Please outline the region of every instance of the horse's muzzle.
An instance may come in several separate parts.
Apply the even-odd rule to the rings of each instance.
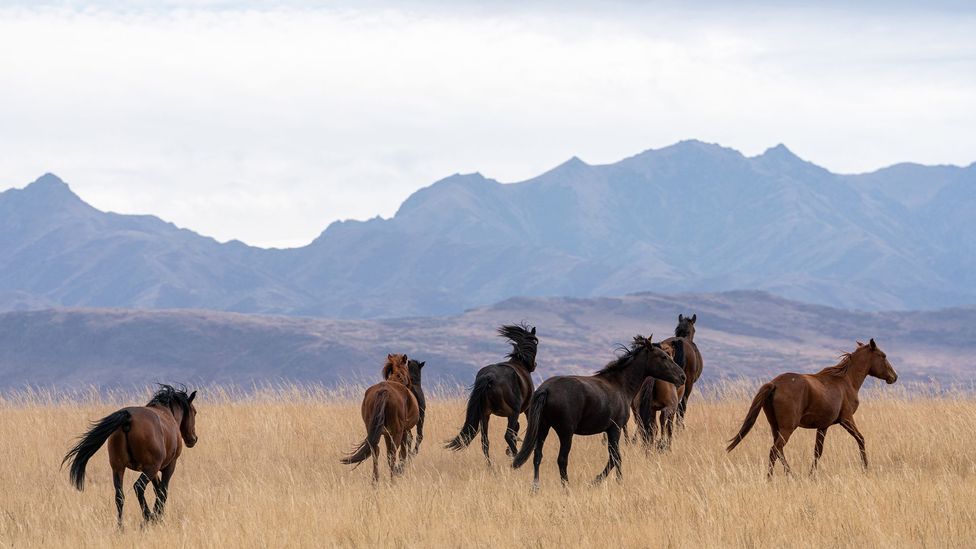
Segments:
[[[893,384],[897,381],[898,377],[897,374],[893,374],[890,378],[886,379],[886,383],[889,384]]]
[[[189,439],[185,441],[187,448],[191,448],[195,446],[199,438],[195,436],[191,439]]]

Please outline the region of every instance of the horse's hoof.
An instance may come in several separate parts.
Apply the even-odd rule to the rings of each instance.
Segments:
[[[530,492],[531,494],[535,494],[539,492],[540,485],[538,481],[533,481],[531,485]]]
[[[507,448],[506,447],[505,452],[508,457],[514,457],[515,453],[509,448]]]

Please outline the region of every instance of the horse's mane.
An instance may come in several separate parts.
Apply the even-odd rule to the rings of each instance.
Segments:
[[[412,381],[409,369],[409,363],[406,355],[400,354],[393,354],[388,356],[382,371],[382,376],[386,381],[391,377],[394,372],[394,365],[400,365],[405,374],[405,385],[410,385]],[[395,362],[400,356],[404,360]]]
[[[852,353],[842,353],[840,362],[833,366],[825,368],[817,373],[824,374],[836,377],[840,377],[847,374],[851,365],[851,357]]]
[[[517,360],[521,362],[526,366],[531,368],[537,351],[537,343],[528,326],[524,322],[517,325],[502,325],[497,331],[500,336],[509,340],[512,346],[512,351],[506,356],[512,360]]]
[[[638,335],[634,337],[630,346],[619,345],[618,349],[623,352],[618,357],[610,362],[594,374],[597,376],[605,375],[623,370],[639,351],[649,346],[658,345],[651,343],[649,338]]]
[[[161,406],[170,407],[174,404],[178,404],[184,412],[188,411],[190,407],[189,397],[186,387],[181,384],[179,388],[166,384],[158,384],[159,388],[150,399],[146,406],[160,405]]]

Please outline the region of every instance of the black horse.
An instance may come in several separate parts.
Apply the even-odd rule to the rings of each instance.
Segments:
[[[560,441],[560,449],[557,461],[563,485],[568,484],[567,467],[574,434],[587,435],[607,433],[609,459],[605,468],[594,482],[601,482],[615,467],[618,479],[622,476],[619,446],[621,427],[629,421],[631,403],[646,378],[653,377],[679,385],[685,384],[685,376],[682,370],[660,347],[649,339],[638,335],[622,355],[592,376],[557,376],[547,379],[532,396],[528,416],[528,424],[523,445],[513,460],[513,469],[522,466],[534,449],[534,489],[538,487],[540,465],[543,455],[543,446],[550,429],[555,429]]]
[[[425,417],[426,403],[425,395],[421,385],[421,371],[425,363],[413,359],[409,359],[408,364],[409,375],[412,383],[410,388],[417,400],[419,409],[419,418],[417,426],[417,434],[415,446],[412,452],[415,454],[419,452],[420,445],[423,439],[423,430]]]
[[[486,459],[490,465],[488,433],[488,422],[492,414],[509,418],[505,437],[508,447],[505,454],[513,457],[517,451],[518,416],[526,411],[534,388],[531,376],[536,367],[536,356],[538,344],[535,327],[530,328],[523,324],[502,326],[498,330],[499,335],[509,340],[513,348],[506,361],[486,366],[478,372],[468,401],[465,420],[459,435],[445,444],[446,448],[457,451],[466,447],[481,429],[482,447]]]

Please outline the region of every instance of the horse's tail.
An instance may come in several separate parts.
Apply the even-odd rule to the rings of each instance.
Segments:
[[[730,440],[726,450],[730,452],[744,439],[754,425],[763,406],[773,398],[775,386],[772,382],[765,384],[760,388],[753,401],[738,433]],[[773,431],[776,432],[776,426],[773,424]]]
[[[486,397],[494,382],[490,374],[477,378],[470,394],[467,405],[465,420],[459,435],[445,443],[445,448],[456,451],[462,450],[473,440],[479,429],[480,423],[484,415]]]
[[[70,479],[72,483],[79,491],[83,491],[87,464],[90,459],[113,433],[120,429],[127,433],[131,426],[131,413],[126,410],[119,410],[92,424],[91,428],[83,435],[79,439],[78,443],[63,457],[62,466],[70,460],[72,460],[70,467]]]
[[[342,464],[358,464],[370,457],[377,446],[385,428],[386,418],[386,410],[389,397],[388,391],[384,390],[377,393],[374,403],[373,413],[367,426],[367,436],[350,454],[340,460]]]
[[[536,446],[541,416],[546,404],[549,392],[547,387],[536,391],[532,396],[529,407],[528,423],[524,440],[522,446],[514,458],[512,467],[517,469],[525,463]]]

